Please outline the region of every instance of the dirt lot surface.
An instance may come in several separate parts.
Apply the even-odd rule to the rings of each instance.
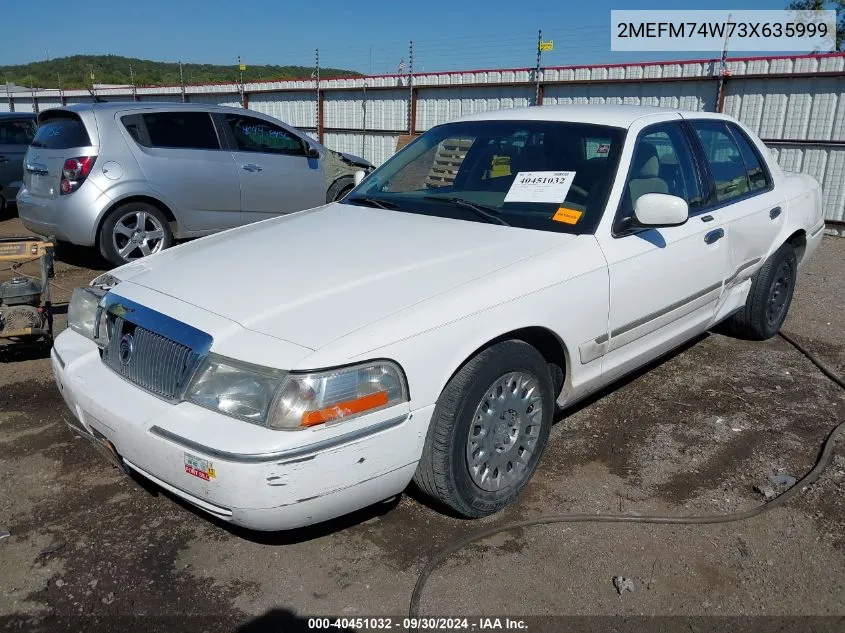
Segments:
[[[799,477],[813,466],[824,437],[845,414],[845,395],[780,338],[757,344],[711,333],[562,416],[555,426],[542,465],[518,504],[499,515],[474,523],[446,517],[416,500],[414,493],[338,521],[290,533],[264,534],[234,530],[120,473],[63,424],[69,414],[56,389],[44,353],[7,350],[0,359],[0,526],[12,534],[0,542],[0,616],[59,617],[69,631],[111,622],[124,631],[164,622],[198,630],[308,630],[307,615],[352,617],[405,614],[417,574],[431,554],[454,539],[485,526],[564,512],[601,512],[682,515],[731,512],[764,502],[754,487],[779,473]],[[792,504],[744,522],[700,527],[619,524],[575,524],[530,528],[494,537],[460,551],[434,572],[420,604],[422,615],[511,616],[625,616],[610,622],[591,618],[528,621],[528,630],[623,630],[625,622],[649,631],[683,622],[683,630],[713,630],[720,621],[733,630],[757,630],[769,621],[747,616],[828,616],[795,620],[787,629],[845,630],[845,446],[840,445],[832,466]],[[845,373],[845,239],[826,238],[818,255],[802,271],[786,329],[840,373]],[[57,302],[67,301],[69,288],[85,283],[106,266],[91,252],[66,251],[56,269]],[[0,236],[24,232],[16,218],[0,221]],[[631,590],[618,594],[611,580],[618,575],[632,580]],[[641,619],[637,616],[681,616],[685,620]],[[737,616],[729,620],[699,620],[704,616]],[[37,273],[32,263],[22,271]]]

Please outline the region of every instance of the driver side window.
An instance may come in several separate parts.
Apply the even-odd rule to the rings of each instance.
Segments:
[[[697,178],[691,153],[682,129],[678,124],[670,123],[649,128],[638,138],[634,151],[628,178],[622,200],[623,218],[632,218],[637,198],[647,193],[661,193],[673,195],[685,199],[691,209],[702,204],[702,192]]]
[[[235,140],[239,151],[251,152],[274,153],[290,155],[305,155],[304,145],[302,140],[292,133],[280,127],[261,119],[235,114],[226,114],[226,119]]]

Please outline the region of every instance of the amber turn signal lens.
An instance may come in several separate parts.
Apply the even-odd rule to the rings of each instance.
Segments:
[[[388,392],[385,389],[359,398],[338,403],[329,407],[317,410],[303,412],[301,426],[306,427],[313,426],[387,405],[389,400]]]

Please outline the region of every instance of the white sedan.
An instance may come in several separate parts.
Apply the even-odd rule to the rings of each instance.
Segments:
[[[221,233],[118,268],[75,292],[69,310],[70,328],[57,337],[51,358],[56,381],[75,418],[73,426],[119,463],[222,520],[260,530],[289,529],[329,519],[397,495],[411,483],[442,506],[467,518],[496,512],[518,496],[534,472],[548,440],[556,399],[565,407],[726,319],[740,336],[763,340],[777,333],[790,306],[798,268],[818,248],[824,228],[821,187],[809,176],[782,173],[761,141],[739,122],[723,115],[626,106],[549,106],[482,113],[431,129],[366,178],[341,202]]]

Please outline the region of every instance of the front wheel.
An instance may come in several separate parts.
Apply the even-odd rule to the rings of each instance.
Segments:
[[[172,245],[173,237],[168,220],[158,208],[144,202],[130,202],[111,211],[104,221],[100,231],[99,244],[101,254],[112,263],[119,266],[129,262],[161,251]]]
[[[784,244],[770,257],[754,277],[751,288],[744,307],[729,319],[728,324],[731,331],[738,336],[752,340],[765,340],[777,334],[786,318],[791,303],[797,276],[797,258],[793,247],[789,244]]]
[[[338,201],[347,195],[354,187],[354,179],[351,177],[342,177],[333,183],[327,192],[327,203]]]
[[[553,388],[547,362],[535,348],[521,341],[512,340],[496,344],[481,352],[462,367],[449,382],[437,402],[429,428],[421,460],[414,477],[415,484],[425,494],[462,517],[476,518],[495,513],[517,498],[535,471],[548,439],[554,408]]]

